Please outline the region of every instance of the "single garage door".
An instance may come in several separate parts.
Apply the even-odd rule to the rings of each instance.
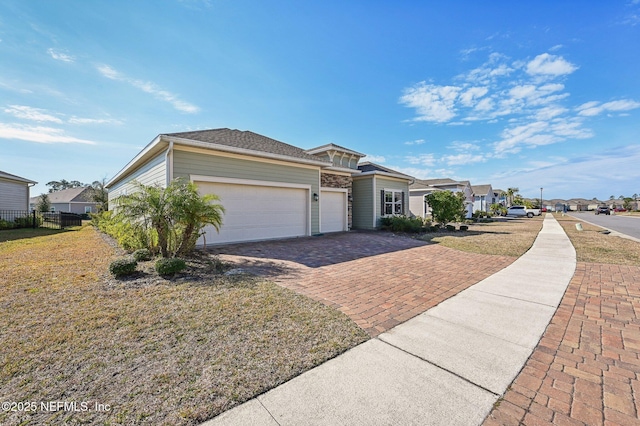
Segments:
[[[205,227],[207,244],[215,244],[303,236],[307,235],[308,221],[307,205],[309,198],[306,189],[221,183],[197,182],[201,194],[214,194],[220,197],[220,202],[225,208],[223,223],[219,235],[212,226]],[[201,237],[199,244],[204,243]]]
[[[346,201],[346,193],[342,192],[328,191],[321,191],[321,198],[320,202],[321,214],[321,232],[338,232],[347,230],[346,227],[346,216],[347,212]]]

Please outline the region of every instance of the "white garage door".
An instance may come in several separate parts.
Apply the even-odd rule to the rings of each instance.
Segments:
[[[219,235],[212,226],[205,227],[207,244],[214,244],[302,236],[308,235],[307,190],[303,189],[221,183],[197,182],[201,194],[214,194],[220,197],[220,202],[225,208],[223,223]],[[201,237],[198,244],[204,244]]]
[[[321,198],[320,202],[321,214],[321,232],[337,232],[346,230],[346,194],[343,192],[325,191],[321,191]]]

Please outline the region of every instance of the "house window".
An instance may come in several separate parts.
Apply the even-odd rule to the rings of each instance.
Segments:
[[[92,207],[90,206],[85,206],[84,211],[85,209],[85,214],[92,213]]]
[[[384,190],[384,206],[383,215],[400,215],[404,214],[403,191]]]

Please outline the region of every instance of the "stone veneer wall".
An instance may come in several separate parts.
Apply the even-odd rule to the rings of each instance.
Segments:
[[[338,175],[329,173],[321,172],[321,187],[336,188],[343,188],[348,190],[348,194],[347,198],[348,202],[347,209],[348,207],[348,228],[351,229],[352,227],[352,177],[348,176]]]

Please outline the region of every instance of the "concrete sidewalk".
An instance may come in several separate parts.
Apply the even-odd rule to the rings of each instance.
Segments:
[[[561,227],[551,215],[546,215],[543,227],[531,249],[513,264],[424,313],[250,401],[222,414],[203,425],[280,425],[337,424],[476,425],[482,423],[494,404],[517,375],[535,347],[554,313],[575,271],[575,250]]]

